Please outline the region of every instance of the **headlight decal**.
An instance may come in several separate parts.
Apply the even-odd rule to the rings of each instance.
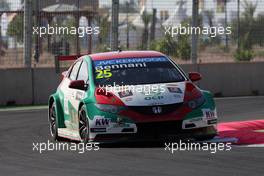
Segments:
[[[204,104],[206,100],[204,96],[203,95],[198,98],[193,100],[192,100],[188,102],[187,103],[189,108],[194,109],[195,109],[199,107]]]

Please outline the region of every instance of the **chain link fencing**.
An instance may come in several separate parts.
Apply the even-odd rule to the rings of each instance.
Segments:
[[[191,63],[191,50],[192,42],[191,37],[194,32],[198,34],[198,63],[209,63],[228,62],[249,61],[253,62],[260,61],[264,61],[264,0],[253,0],[249,1],[239,0],[199,0],[199,10],[198,23],[199,29],[193,29],[191,25],[192,19],[192,10],[193,0],[169,0],[165,1],[157,0],[119,0],[118,25],[118,45],[121,50],[153,50],[160,51],[168,55],[179,63]],[[33,0],[26,0],[31,2],[32,19],[32,33],[31,37],[32,43],[32,65],[39,67],[47,67],[54,66],[54,59],[56,55],[72,55],[85,54],[110,51],[113,38],[112,27],[112,0],[78,0],[74,1],[70,0]],[[4,68],[13,67],[24,67],[24,60],[23,56],[24,48],[24,0],[0,0],[0,67]]]

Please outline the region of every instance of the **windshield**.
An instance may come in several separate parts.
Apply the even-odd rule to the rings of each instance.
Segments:
[[[167,57],[162,56],[162,57],[137,58],[125,58],[119,59],[103,60],[93,61],[94,73],[94,78],[96,86],[119,85],[133,85],[150,84],[161,83],[180,82],[185,80],[185,78],[179,70],[179,69],[175,67],[171,61]]]

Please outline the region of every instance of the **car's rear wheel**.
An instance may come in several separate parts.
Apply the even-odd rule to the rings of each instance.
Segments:
[[[84,106],[80,109],[79,114],[79,135],[80,133],[81,142],[86,143],[90,142],[89,141],[89,121],[87,117],[86,112],[84,108]]]
[[[51,136],[54,141],[59,141],[60,137],[59,139],[58,132],[58,128],[56,120],[57,118],[55,103],[54,101],[49,109],[49,127]]]

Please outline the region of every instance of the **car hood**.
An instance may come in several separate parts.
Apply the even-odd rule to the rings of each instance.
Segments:
[[[178,82],[176,83],[170,83],[154,84],[150,84],[131,86],[126,86],[112,87],[112,89],[111,93],[112,93],[117,97],[127,106],[143,106],[164,105],[182,103],[184,100],[184,96],[186,84],[186,82]]]

